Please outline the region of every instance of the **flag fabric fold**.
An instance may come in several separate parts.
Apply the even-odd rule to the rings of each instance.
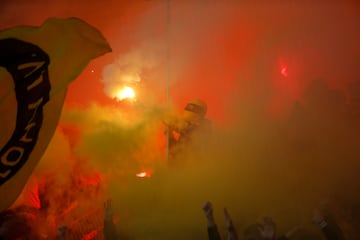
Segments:
[[[39,27],[27,26],[20,26],[8,29],[0,32],[0,174],[0,210],[7,208],[15,201],[46,149],[56,129],[65,98],[67,87],[83,70],[91,60],[111,51],[109,44],[98,30],[80,19],[74,18],[64,19],[50,18]]]

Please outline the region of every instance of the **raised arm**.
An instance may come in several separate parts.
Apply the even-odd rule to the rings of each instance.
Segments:
[[[209,240],[221,240],[221,238],[216,225],[213,214],[213,208],[211,202],[207,201],[203,206],[202,208],[204,213],[207,220],[207,227]]]

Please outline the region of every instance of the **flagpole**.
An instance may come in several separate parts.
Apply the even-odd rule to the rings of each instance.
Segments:
[[[166,54],[166,107],[169,107],[170,101],[170,92],[169,88],[171,75],[170,72],[170,0],[166,0],[166,47],[167,45]],[[166,133],[166,161],[168,164],[169,160],[169,136],[170,132],[168,130]]]

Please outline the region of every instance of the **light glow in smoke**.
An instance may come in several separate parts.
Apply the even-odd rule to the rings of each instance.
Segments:
[[[285,77],[289,76],[288,75],[287,67],[285,65],[281,65],[280,71],[281,69],[281,74]]]
[[[136,177],[143,178],[147,177],[147,178],[151,177],[151,173],[150,172],[145,170],[146,171],[142,171],[136,174]]]
[[[135,99],[135,93],[134,89],[128,86],[125,86],[122,88],[116,93],[115,98],[121,101],[127,99]]]

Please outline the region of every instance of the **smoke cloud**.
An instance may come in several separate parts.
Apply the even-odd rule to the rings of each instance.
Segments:
[[[359,164],[360,77],[358,66],[360,62],[360,36],[357,24],[360,20],[360,5],[354,1],[327,3],[259,3],[231,1],[202,1],[192,2],[170,1],[170,18],[168,23],[166,1],[142,1],[100,6],[94,3],[79,2],[75,3],[55,1],[59,8],[52,8],[57,16],[73,16],[82,17],[99,27],[109,39],[114,51],[111,58],[93,63],[69,89],[68,103],[86,103],[85,107],[65,106],[57,133],[34,175],[41,177],[53,173],[60,178],[56,182],[58,191],[71,187],[70,175],[82,175],[80,185],[88,179],[95,179],[90,192],[91,199],[75,188],[73,199],[83,206],[83,213],[101,207],[102,201],[111,197],[118,220],[118,229],[124,239],[207,239],[206,222],[201,207],[206,200],[212,201],[219,229],[224,236],[225,226],[222,210],[226,206],[240,234],[250,224],[261,221],[263,216],[271,216],[276,221],[279,233],[284,233],[293,226],[300,225],[310,233],[319,236],[319,229],[311,223],[312,210],[324,203],[333,212],[349,239],[358,239],[355,226],[359,223]],[[167,164],[162,120],[169,111],[181,114],[186,103],[193,98],[202,98],[208,105],[207,118],[212,121],[211,139],[198,138],[203,148],[190,149],[180,156],[180,168],[170,168]],[[24,23],[37,24],[40,20],[50,16],[43,11],[33,17],[31,9],[45,10],[44,3],[27,4],[19,0],[17,6],[8,1],[1,10],[6,20],[2,26]],[[135,103],[104,101],[104,96],[114,97],[112,91],[124,83],[134,84],[139,96]],[[23,19],[11,17],[15,9],[29,9],[29,15]],[[138,178],[134,174],[147,169],[152,173],[151,178]],[[170,104],[166,103],[166,86],[170,91]],[[98,70],[103,74],[91,75],[90,69]],[[99,12],[99,18],[94,13],[94,8]],[[74,219],[63,219],[66,224]],[[170,78],[166,73],[169,66]]]

